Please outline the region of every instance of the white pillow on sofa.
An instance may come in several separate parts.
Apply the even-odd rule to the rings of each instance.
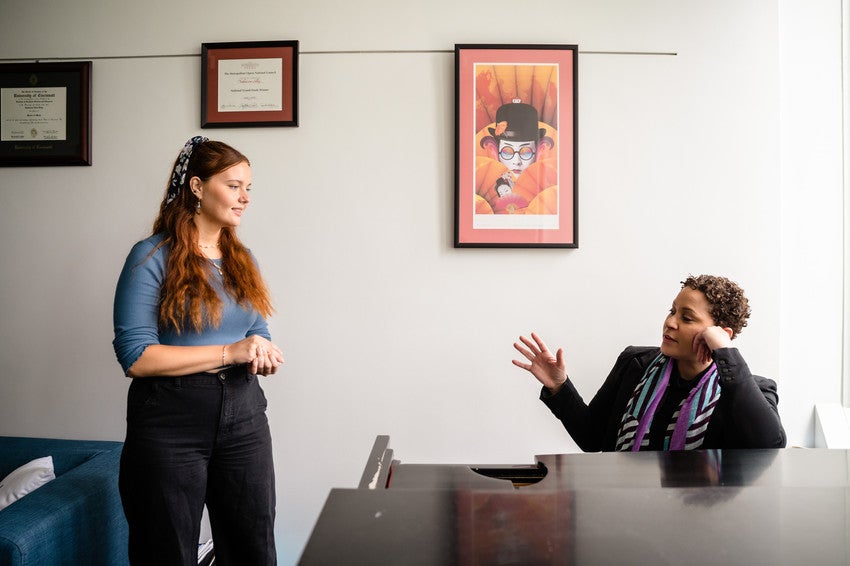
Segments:
[[[21,466],[0,481],[0,510],[27,494],[55,478],[53,461],[52,456],[45,456],[31,461]]]

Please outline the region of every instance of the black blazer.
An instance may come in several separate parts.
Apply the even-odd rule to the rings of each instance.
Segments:
[[[701,449],[724,448],[783,448],[786,444],[786,436],[777,411],[778,398],[776,383],[772,380],[752,374],[737,348],[722,348],[714,351],[713,357],[717,365],[720,379],[721,395],[708,426]],[[544,386],[539,397],[560,421],[581,449],[586,452],[614,451],[621,421],[630,397],[648,366],[660,352],[660,348],[630,346],[623,351],[604,383],[589,404],[585,403],[569,379],[554,396]]]

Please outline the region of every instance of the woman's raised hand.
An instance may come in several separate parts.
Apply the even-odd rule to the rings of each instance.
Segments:
[[[270,341],[258,335],[253,335],[225,347],[225,357],[227,362],[235,364],[248,363],[250,373],[266,376],[275,373],[284,362],[282,350]]]
[[[531,338],[520,336],[521,344],[516,342],[512,346],[531,363],[515,360],[511,360],[513,364],[529,372],[545,387],[553,394],[557,392],[567,380],[566,368],[564,358],[563,349],[559,348],[554,356],[541,338],[534,333],[531,333]]]
[[[730,328],[723,328],[719,326],[709,326],[695,336],[693,344],[693,350],[702,363],[710,363],[712,360],[712,352],[716,349],[730,347],[732,331]]]

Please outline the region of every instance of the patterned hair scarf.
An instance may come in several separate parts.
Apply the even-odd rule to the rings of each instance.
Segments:
[[[638,451],[649,446],[648,433],[655,413],[667,388],[673,366],[673,360],[660,353],[650,365],[637,385],[627,405],[621,424],[616,445],[617,451]],[[664,444],[664,450],[688,450],[695,449],[702,445],[708,424],[720,396],[720,388],[716,365],[712,363],[697,384],[679,406],[667,428]]]
[[[193,151],[199,144],[209,140],[202,136],[195,136],[186,142],[179,155],[174,167],[167,193],[166,204],[170,204],[178,195],[181,189],[184,185],[189,161]]]

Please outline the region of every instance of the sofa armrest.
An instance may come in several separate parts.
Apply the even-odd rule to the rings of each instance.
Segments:
[[[14,565],[69,564],[106,565],[127,563],[128,530],[118,491],[118,475],[121,446],[103,452],[58,477],[0,511],[0,563]]]

